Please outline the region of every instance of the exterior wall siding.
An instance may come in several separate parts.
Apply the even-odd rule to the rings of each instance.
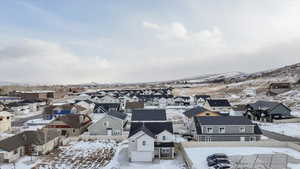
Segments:
[[[123,127],[123,121],[115,118],[109,117],[111,116],[105,116],[94,124],[91,125],[88,129],[90,134],[93,135],[107,135],[107,128],[111,128],[112,130],[112,135],[122,135]],[[109,124],[106,126],[103,124],[105,123]],[[118,132],[119,130],[119,134],[114,134]]]

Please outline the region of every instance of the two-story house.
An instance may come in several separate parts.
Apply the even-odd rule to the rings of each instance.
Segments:
[[[205,116],[201,117],[194,117],[194,122],[192,126],[192,134],[195,140],[200,141],[204,141],[208,142],[213,141],[256,141],[260,140],[262,132],[261,131],[257,124],[252,123],[252,121],[242,116]]]
[[[218,112],[211,111],[204,108],[200,106],[197,106],[184,112],[183,113],[185,116],[184,120],[184,124],[188,130],[190,135],[191,134],[191,130],[190,132],[191,126],[193,122],[194,117],[209,116],[219,116],[223,115]]]
[[[247,109],[244,115],[245,116],[252,120],[264,121],[268,122],[272,122],[274,120],[272,119],[277,119],[286,118],[291,116],[291,111],[288,107],[281,103],[276,102],[264,101],[258,101],[252,104],[248,104],[246,107]]]
[[[216,111],[224,114],[229,114],[232,110],[232,109],[231,105],[227,99],[207,99],[204,104],[203,107],[207,109],[212,111]]]
[[[130,129],[128,140],[129,140],[129,160],[132,162],[138,161],[149,162],[153,161],[154,158],[166,159],[170,159],[174,158],[174,151],[175,153],[174,143],[173,126],[172,122],[168,122],[166,116],[166,111],[163,109],[135,109],[133,111]]]
[[[172,122],[132,122],[129,135],[128,141],[129,139],[129,157],[131,162],[143,161],[144,162],[149,162],[153,161],[155,157],[162,159],[173,159],[175,150],[174,146],[174,142],[173,129]]]

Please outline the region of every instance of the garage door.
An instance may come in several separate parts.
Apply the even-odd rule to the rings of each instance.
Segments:
[[[152,161],[153,156],[153,152],[131,152],[131,161],[142,162],[148,162]]]

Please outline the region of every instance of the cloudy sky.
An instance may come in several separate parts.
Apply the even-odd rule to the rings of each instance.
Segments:
[[[60,83],[64,84],[94,82],[138,82],[175,79],[210,73],[216,73],[237,71],[244,72],[254,72],[300,62],[300,0],[294,0],[185,0],[128,0],[124,1],[110,0],[73,0],[53,0],[49,1],[41,0],[2,0],[0,8],[0,81],[4,81],[28,83]]]

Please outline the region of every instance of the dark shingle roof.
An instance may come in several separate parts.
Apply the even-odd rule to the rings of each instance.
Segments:
[[[114,111],[109,111],[107,114],[114,117],[124,120],[127,116],[128,115],[122,112]]]
[[[194,118],[199,124],[204,125],[254,125],[251,120],[250,120],[245,117],[241,116],[205,116],[201,117],[196,117]]]
[[[197,100],[201,98],[205,100],[206,100],[211,97],[209,96],[211,95],[196,95],[194,96]]]
[[[231,106],[228,100],[226,99],[208,99],[207,101],[211,107],[230,107]]]
[[[164,121],[168,118],[166,118],[166,113],[165,109],[133,109],[132,116],[132,121]]]
[[[200,112],[204,112],[208,110],[200,106],[196,106],[198,107],[195,107],[184,112],[183,113],[185,116],[189,117],[189,118],[194,116]]]
[[[253,108],[255,110],[260,110],[258,109],[266,110],[271,109],[275,107],[279,104],[281,104],[277,102],[265,101],[258,101],[252,104],[249,104],[249,106]]]
[[[172,122],[143,122],[132,122],[131,125],[129,135],[128,137],[130,137],[140,131],[141,131],[142,128],[141,127],[147,128],[154,136],[160,133],[165,130],[170,131],[168,132],[173,133],[173,127]]]
[[[100,109],[105,111],[106,112],[111,108],[113,108],[118,110],[120,107],[120,103],[95,103],[94,110],[94,114],[95,112],[97,113],[101,113],[97,111],[100,110]],[[100,112],[103,113],[105,112]]]
[[[68,115],[61,116],[56,119],[57,120],[62,121],[73,128],[79,128],[85,125],[86,124],[82,122],[84,121],[81,121],[81,119],[86,119],[87,117],[89,121],[91,121],[90,117],[86,115],[82,114],[66,114]]]
[[[46,135],[48,137],[45,137],[45,132],[41,131],[25,131],[23,132],[18,134],[0,141],[0,149],[2,149],[6,151],[10,151],[14,150],[19,147],[27,145],[42,145],[59,136],[59,133],[56,131],[48,131]]]

